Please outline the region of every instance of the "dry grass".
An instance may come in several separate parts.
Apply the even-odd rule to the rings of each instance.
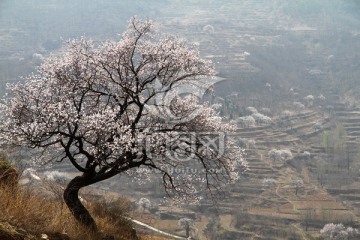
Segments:
[[[95,220],[98,227],[99,233],[95,236],[89,231],[81,226],[73,217],[62,198],[64,183],[44,182],[42,186],[32,187],[18,186],[16,178],[11,184],[1,175],[0,178],[0,239],[15,240],[36,240],[40,239],[42,234],[46,234],[52,240],[81,240],[85,239],[92,240],[162,240],[169,239],[154,236],[144,235],[137,236],[131,221],[124,217],[128,217],[131,203],[126,197],[114,197],[110,200],[88,200],[83,203],[92,215]],[[16,172],[0,152],[0,169],[10,168]],[[18,177],[17,173],[14,177]]]
[[[28,188],[12,188],[2,185],[0,188],[0,222],[4,227],[7,223],[17,229],[24,229],[26,233],[39,237],[43,233],[47,234],[52,239],[104,239],[105,236],[114,236],[114,240],[135,240],[134,231],[131,222],[121,217],[128,214],[130,204],[128,200],[124,198],[109,202],[101,201],[89,201],[86,205],[89,210],[92,214],[98,226],[100,234],[97,236],[93,236],[76,222],[70,212],[64,204],[58,197],[50,198],[44,195],[39,190]]]

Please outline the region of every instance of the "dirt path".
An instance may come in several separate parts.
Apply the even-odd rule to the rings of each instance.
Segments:
[[[305,183],[310,183],[310,181],[309,172],[307,166],[303,165],[302,166],[302,172],[303,178]]]
[[[301,235],[303,240],[309,240],[309,239],[304,232],[304,230],[296,224],[294,223],[290,225],[295,228]],[[292,202],[288,197],[284,196],[283,196],[279,194],[280,184],[278,184],[275,192],[278,197],[282,199],[284,199],[291,204],[292,204]]]
[[[280,187],[279,183],[276,188],[275,194],[281,199],[283,199],[283,197],[286,201],[288,199],[286,199],[282,196],[280,195],[278,191],[279,191]]]
[[[186,238],[177,236],[163,231],[151,226],[137,220],[132,219],[130,218],[126,218],[131,221],[135,224],[139,225],[153,231],[162,235],[176,239],[185,240],[189,240]]]

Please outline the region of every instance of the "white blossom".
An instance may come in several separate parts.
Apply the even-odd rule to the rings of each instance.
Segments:
[[[311,153],[307,151],[305,151],[299,155],[300,157],[306,159],[310,159],[311,155]]]
[[[280,118],[285,119],[291,118],[290,117],[294,114],[292,112],[288,110],[285,110],[280,113]]]
[[[321,95],[317,96],[317,100],[318,99],[322,101],[326,100],[326,98],[323,94],[319,94]]]
[[[238,122],[239,126],[244,127],[252,127],[256,125],[256,121],[255,121],[254,117],[250,116],[245,116],[243,117],[239,117],[237,120],[237,124]]]
[[[278,149],[271,149],[268,153],[269,158],[273,160],[274,161],[286,160],[294,158],[290,150],[288,149],[276,150]]]
[[[251,115],[255,120],[257,124],[262,125],[268,125],[272,124],[272,120],[271,118],[260,113],[255,113]]]
[[[266,178],[264,179],[263,179],[262,183],[264,187],[272,187],[276,186],[277,182],[275,179],[271,178]]]
[[[151,207],[151,203],[149,199],[148,198],[144,198],[144,196],[142,199],[141,197],[137,203],[142,209],[143,207],[143,210],[148,209]]]
[[[314,97],[313,95],[309,95],[305,97],[304,96],[304,100],[306,103],[307,107],[309,107],[313,106],[313,102],[315,98]]]
[[[303,185],[303,180],[299,179],[295,179],[297,180],[293,180],[292,183],[294,186],[298,187]]]
[[[326,224],[320,231],[321,237],[327,240],[347,240],[353,237],[359,236],[359,232],[358,230],[351,227],[345,228],[345,226],[344,225],[340,223],[341,224],[328,223],[330,224]]]
[[[254,107],[248,106],[250,107],[248,107],[244,110],[249,114],[254,114],[258,113],[257,109]]]

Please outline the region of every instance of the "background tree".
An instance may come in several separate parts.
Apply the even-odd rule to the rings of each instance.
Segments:
[[[276,186],[277,182],[275,179],[271,178],[265,178],[264,180],[263,178],[262,185],[266,188],[272,188]]]
[[[298,192],[303,185],[304,184],[302,179],[295,179],[297,180],[292,180],[292,182],[291,182],[295,190],[295,193],[297,197]]]
[[[324,226],[320,231],[321,236],[323,239],[330,240],[343,240],[358,239],[359,235],[359,231],[358,230],[351,227],[345,228],[345,226],[344,225],[340,223],[340,224],[329,223]]]
[[[193,220],[188,218],[182,218],[178,221],[178,225],[184,229],[185,231],[186,238],[189,238],[190,236],[190,231],[192,230],[196,230],[196,228],[192,226]]]
[[[151,206],[151,202],[148,198],[144,198],[144,196],[142,199],[141,197],[137,203],[137,205],[141,208],[143,212],[147,210],[149,210],[149,209]]]
[[[279,150],[275,149],[270,149],[272,150],[268,151],[268,156],[272,161],[273,166],[275,162],[278,161],[283,161],[288,160],[293,158],[292,152],[288,149],[283,149]]]
[[[120,173],[126,173],[136,180],[140,181],[149,177],[154,171],[142,171],[146,168],[155,169],[161,173],[163,186],[169,195],[183,201],[197,197],[202,184],[206,184],[206,189],[211,193],[221,188],[220,183],[238,179],[238,171],[246,167],[240,151],[222,132],[234,131],[234,126],[224,123],[211,107],[202,103],[191,91],[179,91],[190,86],[192,90],[198,86],[207,87],[215,72],[211,62],[201,59],[197,50],[187,44],[184,40],[171,36],[161,36],[155,32],[152,21],[144,21],[132,18],[127,29],[119,41],[107,41],[96,45],[90,40],[83,38],[69,42],[62,51],[47,58],[38,70],[38,74],[29,76],[24,83],[12,84],[7,87],[11,97],[3,101],[0,108],[0,140],[2,145],[11,144],[26,146],[37,151],[38,161],[42,163],[58,161],[69,161],[81,174],[70,181],[64,192],[64,200],[76,219],[84,225],[96,231],[96,225],[90,214],[80,201],[78,195],[81,188],[110,178]],[[190,166],[205,169],[203,175],[189,172],[178,174],[168,169]],[[212,132],[218,137],[216,141],[209,141],[209,133],[205,138],[203,132]],[[223,171],[209,171],[213,169],[220,169]]]

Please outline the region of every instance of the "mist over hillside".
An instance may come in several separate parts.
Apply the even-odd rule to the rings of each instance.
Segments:
[[[154,19],[160,26],[160,31],[168,32],[185,37],[191,42],[198,44],[202,54],[216,63],[219,75],[229,80],[228,84],[222,89],[226,92],[235,90],[254,89],[268,82],[280,87],[307,86],[317,88],[345,81],[344,90],[354,87],[358,71],[357,62],[359,53],[353,50],[358,49],[360,34],[358,26],[360,18],[357,9],[360,5],[355,1],[299,1],[293,2],[277,0],[269,1],[144,1],[37,1],[4,1],[0,2],[0,71],[1,91],[3,95],[5,82],[16,81],[19,76],[29,74],[41,62],[41,58],[59,49],[66,40],[84,35],[98,41],[119,38],[118,34],[124,30],[129,18],[134,15],[144,18]]]

